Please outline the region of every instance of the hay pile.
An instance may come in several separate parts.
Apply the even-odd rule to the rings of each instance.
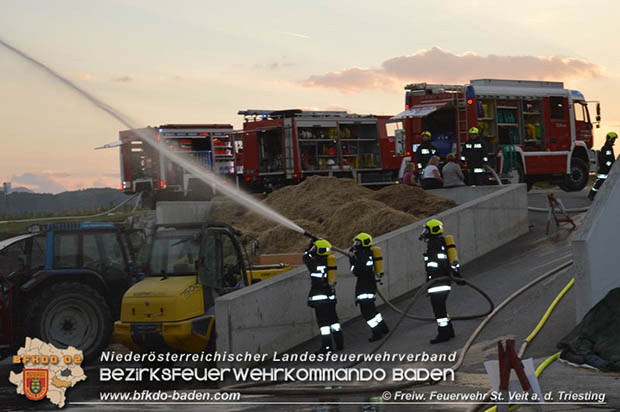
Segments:
[[[337,246],[348,249],[354,236],[361,231],[378,236],[455,206],[454,202],[428,193],[420,188],[400,185],[386,187],[378,191],[365,188],[350,179],[330,177],[314,176],[297,185],[284,187],[268,195],[263,201],[268,206],[296,223],[311,233],[324,237]],[[214,201],[210,219],[227,223],[247,234],[259,239],[261,254],[272,253],[302,252],[308,243],[308,239],[288,229],[250,212],[241,206],[227,200]]]

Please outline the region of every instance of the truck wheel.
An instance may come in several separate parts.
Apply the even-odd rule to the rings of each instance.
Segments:
[[[83,351],[85,360],[93,360],[108,344],[112,335],[112,321],[111,312],[105,300],[96,290],[84,284],[73,282],[62,282],[40,291],[31,301],[26,317],[26,323],[28,330],[28,336],[35,336],[60,348],[71,346]]]
[[[568,192],[573,191],[579,191],[583,189],[586,185],[588,181],[589,177],[589,169],[588,164],[579,158],[574,158],[571,160],[570,173],[566,175],[564,180],[564,184],[559,187]]]

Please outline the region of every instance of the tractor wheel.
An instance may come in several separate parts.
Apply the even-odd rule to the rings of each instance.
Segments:
[[[83,351],[85,360],[95,359],[104,348],[108,345],[112,335],[112,320],[110,308],[101,295],[94,289],[84,284],[73,282],[62,282],[40,291],[31,301],[26,317],[26,323],[28,330],[28,336],[37,337],[59,348],[64,348],[71,346]]]
[[[564,180],[564,184],[559,187],[568,192],[575,191],[579,191],[583,189],[586,185],[588,181],[589,177],[589,169],[588,164],[579,158],[574,158],[571,160],[570,173],[565,176]]]

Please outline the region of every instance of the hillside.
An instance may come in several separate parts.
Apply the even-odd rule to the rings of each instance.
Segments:
[[[69,191],[57,194],[46,194],[22,192],[13,192],[8,197],[9,215],[14,218],[37,216],[70,212],[89,211],[93,211],[102,208],[107,208],[127,198],[128,197],[119,190],[110,188],[95,188],[75,191]],[[3,192],[0,192],[0,217],[6,217],[7,202]]]

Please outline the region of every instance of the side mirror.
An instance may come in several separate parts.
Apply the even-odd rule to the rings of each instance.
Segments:
[[[601,120],[600,119],[600,103],[597,103],[596,109],[597,119]]]
[[[254,240],[251,245],[251,250],[252,256],[257,256],[258,251],[259,247],[259,243],[258,240]]]

